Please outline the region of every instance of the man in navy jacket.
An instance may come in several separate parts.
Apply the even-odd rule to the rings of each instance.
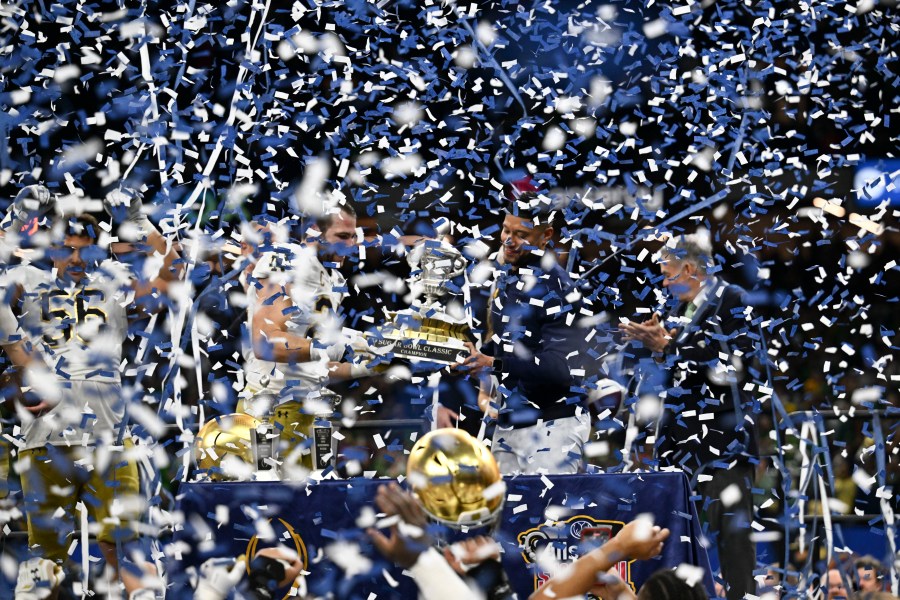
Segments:
[[[513,203],[505,216],[501,232],[502,247],[491,292],[483,345],[480,352],[473,347],[471,355],[462,365],[481,376],[480,407],[498,419],[491,449],[503,474],[574,473],[583,468],[583,450],[590,433],[590,417],[584,409],[584,395],[579,385],[581,352],[586,332],[579,328],[580,304],[568,274],[559,266],[555,254],[547,248],[554,232],[548,199],[526,192]]]
[[[758,449],[755,436],[756,403],[751,393],[745,390],[748,371],[756,354],[758,337],[754,332],[744,289],[728,284],[710,273],[712,251],[707,237],[695,234],[682,236],[661,252],[662,284],[678,302],[662,322],[657,314],[642,323],[629,322],[623,325],[626,340],[636,340],[654,353],[654,357],[672,377],[663,397],[664,408],[656,423],[656,454],[660,467],[682,469],[691,477],[692,487],[703,497],[697,511],[705,513],[711,532],[716,535],[720,561],[729,599],[743,598],[746,593],[754,593],[755,547],[749,535],[753,511],[751,488]]]

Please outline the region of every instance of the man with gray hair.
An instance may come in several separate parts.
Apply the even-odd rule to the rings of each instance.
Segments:
[[[672,239],[660,253],[661,284],[677,302],[665,317],[656,313],[643,323],[627,322],[622,327],[627,341],[634,341],[652,351],[654,359],[671,380],[658,391],[664,407],[657,418],[655,439],[657,459],[661,468],[682,469],[691,477],[692,488],[701,496],[697,512],[704,514],[717,543],[721,568],[729,599],[741,599],[748,593],[754,593],[755,546],[749,536],[753,510],[751,490],[757,451],[755,422],[758,404],[745,388],[747,367],[757,352],[745,291],[737,285],[729,284],[714,275],[712,251],[708,236],[695,233]]]

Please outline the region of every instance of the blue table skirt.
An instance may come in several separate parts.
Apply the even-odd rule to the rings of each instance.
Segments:
[[[183,483],[179,491],[178,506],[184,526],[176,534],[174,547],[178,550],[169,575],[171,598],[192,597],[186,574],[209,557],[234,557],[276,543],[262,535],[268,526],[281,543],[295,548],[306,559],[310,592],[323,596],[330,591],[336,599],[416,599],[415,584],[398,568],[387,563],[378,555],[357,523],[366,506],[374,510],[373,499],[377,488],[391,479],[356,479],[295,484],[276,482]],[[546,578],[523,548],[538,548],[552,543],[558,560],[572,560],[584,551],[582,536],[596,545],[641,513],[652,513],[656,523],[673,531],[659,559],[619,564],[619,570],[637,588],[657,569],[688,563],[704,568],[706,588],[713,589],[708,557],[700,542],[700,525],[689,497],[688,482],[682,473],[637,473],[507,477],[507,498],[498,529],[493,533],[504,548],[503,565],[520,600],[524,600]]]

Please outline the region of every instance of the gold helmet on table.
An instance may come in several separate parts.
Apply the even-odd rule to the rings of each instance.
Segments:
[[[248,479],[251,472],[256,469],[253,442],[254,432],[260,424],[259,420],[247,414],[240,413],[221,416],[207,422],[198,432],[194,447],[194,457],[201,474],[212,480],[232,480]]]
[[[505,497],[505,487],[495,459],[491,453],[481,442],[462,430],[447,428],[430,432],[417,441],[411,451],[407,464],[407,478],[412,489],[426,513],[434,520],[455,528],[484,526],[493,523],[501,513]]]

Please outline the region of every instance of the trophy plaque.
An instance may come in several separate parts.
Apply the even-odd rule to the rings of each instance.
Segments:
[[[444,301],[449,292],[448,285],[452,279],[463,274],[466,268],[466,260],[458,250],[446,243],[435,240],[426,240],[415,247],[406,258],[412,269],[410,284],[415,299],[410,309],[388,313],[389,322],[380,328],[378,334],[368,336],[369,343],[374,347],[388,350],[388,357],[416,363],[428,362],[446,365],[461,362],[469,353],[465,342],[476,342],[471,330],[463,317],[455,318],[448,313]]]
[[[342,397],[328,389],[324,389],[319,396],[315,412],[315,419],[311,432],[312,437],[313,471],[323,471],[334,466],[336,462],[337,447],[332,420],[335,411],[342,401]]]

